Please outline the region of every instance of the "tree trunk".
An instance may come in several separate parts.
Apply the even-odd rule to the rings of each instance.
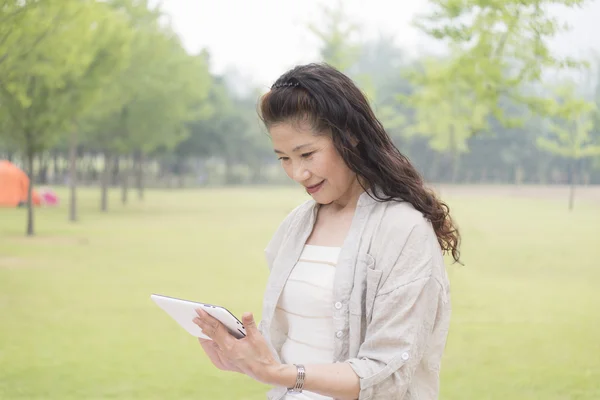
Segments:
[[[142,152],[136,152],[134,155],[134,164],[135,182],[138,193],[139,200],[144,200],[143,171],[143,167],[144,157]]]
[[[34,161],[34,150],[28,150],[27,155],[27,167],[29,178],[29,184],[27,190],[27,225],[26,236],[34,236],[34,225],[33,198],[32,198],[34,182],[34,173],[33,169]]]
[[[57,150],[53,154],[53,183],[55,184],[59,184],[60,182],[60,178],[61,176],[58,163],[59,164],[58,159],[59,161],[59,154]]]
[[[123,163],[121,165],[120,175],[121,177],[121,201],[123,205],[127,205],[128,201],[129,177],[130,173],[130,166],[129,159],[125,158]]]
[[[175,162],[172,171],[174,175],[173,178],[178,189],[183,189],[185,186],[186,176],[188,168],[187,167],[187,158],[183,156],[179,156]],[[171,186],[172,174],[168,172],[167,177],[167,182],[169,187]]]
[[[573,179],[570,186],[569,205],[569,210],[572,211],[574,207],[575,189],[575,187],[576,185],[574,180]]]
[[[104,162],[104,170],[102,174],[101,183],[101,206],[100,208],[102,212],[108,212],[108,188],[110,179],[111,163],[111,158],[109,153],[105,151]]]
[[[71,222],[75,222],[78,220],[77,211],[77,198],[76,194],[77,182],[77,134],[75,130],[71,134],[70,140],[69,155],[69,178],[70,196],[69,215],[69,219]]]
[[[572,211],[574,207],[575,191],[576,186],[577,182],[577,172],[578,160],[573,160],[571,163],[570,185],[569,204],[569,211]]]
[[[121,158],[118,154],[114,157],[113,164],[113,168],[111,171],[111,186],[117,186],[119,183],[119,176],[121,165]]]
[[[102,182],[103,171],[98,171],[96,164],[99,158],[95,153],[88,158],[88,168],[87,166],[88,174],[88,184],[91,185],[97,184],[97,182]],[[107,162],[105,158],[104,162]],[[107,183],[108,186],[108,180]]]
[[[39,184],[43,185],[47,185],[48,183],[48,159],[42,154],[39,158],[39,163],[38,180]]]
[[[97,158],[95,154],[90,154],[85,159],[85,166],[83,175],[84,179],[86,185],[95,184],[97,181],[97,171],[94,164]],[[100,179],[100,183],[102,183],[102,179]]]

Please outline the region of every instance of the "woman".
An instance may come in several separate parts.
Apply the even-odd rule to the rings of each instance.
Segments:
[[[240,372],[275,388],[268,393],[268,399],[310,399],[434,399],[438,397],[440,363],[447,336],[450,314],[449,286],[442,253],[447,252],[458,262],[460,236],[450,217],[448,207],[427,190],[417,170],[395,147],[363,95],[348,77],[328,65],[311,64],[296,67],[280,77],[260,101],[260,114],[270,134],[275,152],[288,176],[304,187],[312,198],[291,212],[278,228],[265,251],[270,273],[265,293],[261,325],[257,327],[250,312],[242,316],[248,337],[237,341],[214,319],[200,311],[195,321],[212,340],[201,340],[202,346],[217,368]]]

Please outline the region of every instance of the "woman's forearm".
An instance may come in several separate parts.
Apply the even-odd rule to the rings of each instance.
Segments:
[[[338,399],[344,399],[353,400],[358,399],[360,390],[359,382],[359,378],[348,363],[335,363],[333,364],[314,364],[304,365],[306,374],[304,382],[303,390],[313,392]],[[284,364],[271,373],[270,384],[288,388],[294,387],[296,383],[297,371],[296,365]]]

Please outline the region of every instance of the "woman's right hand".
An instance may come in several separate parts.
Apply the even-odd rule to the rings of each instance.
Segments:
[[[199,338],[199,342],[207,355],[213,364],[219,369],[225,371],[229,371],[242,373],[243,372],[229,362],[223,354],[217,343],[212,340],[208,339]]]

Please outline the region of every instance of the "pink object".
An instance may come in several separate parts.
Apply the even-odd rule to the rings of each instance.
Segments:
[[[57,195],[56,194],[56,193],[49,189],[45,188],[41,191],[42,204],[50,206],[54,206],[58,205],[59,200]]]

